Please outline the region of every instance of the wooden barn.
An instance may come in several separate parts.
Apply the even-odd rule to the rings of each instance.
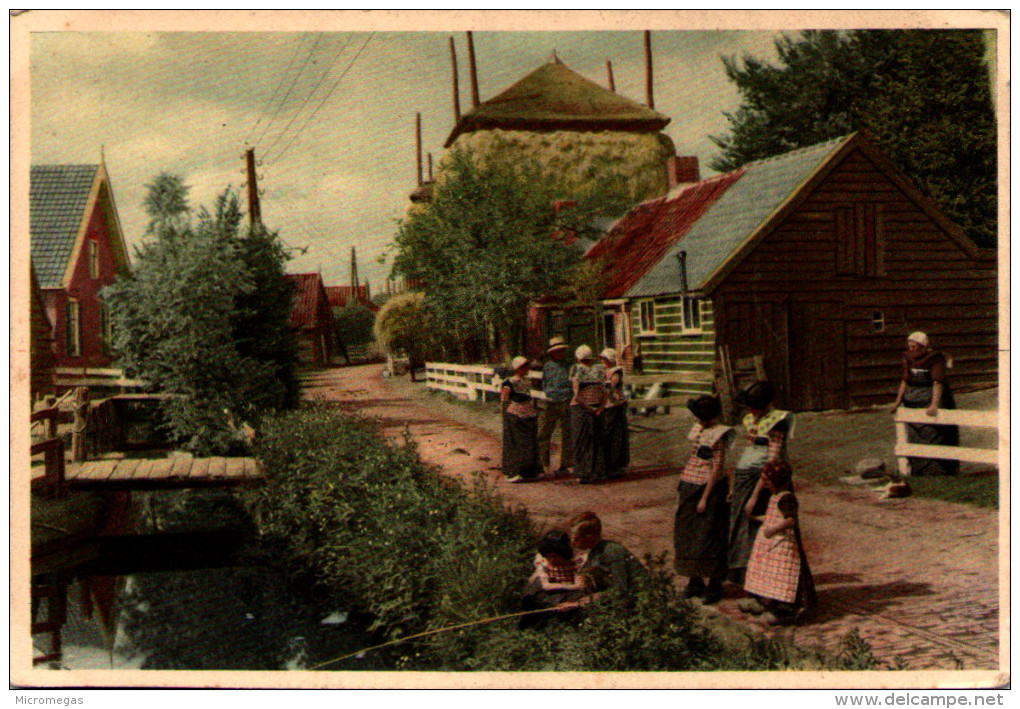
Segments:
[[[87,377],[95,370],[111,367],[112,360],[110,319],[99,293],[120,275],[128,272],[130,264],[110,181],[104,165],[32,165],[30,176],[30,245],[31,259],[53,335],[53,361],[62,381],[73,381],[76,376]]]
[[[53,392],[55,381],[53,345],[53,328],[46,312],[46,308],[34,266],[30,264],[30,392],[33,399]]]
[[[298,356],[302,364],[319,367],[328,365],[336,352],[335,329],[331,308],[321,276],[317,273],[287,274],[295,288],[290,322],[298,341]]]
[[[686,387],[691,394],[710,390],[709,375],[724,345],[732,359],[763,355],[768,376],[778,385],[781,405],[798,410],[819,410],[871,405],[893,400],[897,384],[900,354],[910,331],[923,330],[954,360],[953,385],[985,386],[997,382],[997,266],[995,250],[979,248],[904,176],[864,132],[746,165],[733,172],[677,186],[665,196],[642,203],[617,222],[585,258],[602,262],[605,268],[599,328],[592,327],[593,315],[564,312],[549,306],[532,311],[536,342],[550,334],[569,334],[573,323],[575,339],[600,333],[601,343],[622,350],[626,366],[651,374],[696,373],[703,383]]]

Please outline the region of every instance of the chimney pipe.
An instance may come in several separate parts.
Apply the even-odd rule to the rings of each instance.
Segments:
[[[471,31],[467,31],[467,37],[469,60],[469,65],[471,89],[472,108],[477,109],[480,103],[478,85],[476,61],[473,40],[473,35]]]
[[[421,115],[419,111],[416,115],[415,131],[416,129],[416,152],[417,174],[417,185],[422,186],[422,148],[421,125]]]
[[[610,91],[615,93],[615,84],[612,63],[609,59],[606,63],[607,70],[608,86]]]
[[[461,116],[460,109],[459,84],[458,68],[454,37],[449,37],[449,44],[452,68],[453,100],[455,123],[459,122]]]
[[[646,86],[647,104],[649,108],[654,109],[653,80],[653,64],[652,59],[651,36],[650,30],[646,30],[644,34],[646,69]]]
[[[667,159],[667,176],[668,188],[671,190],[675,187],[680,184],[694,183],[700,181],[700,176],[699,161],[697,156],[673,156]]]
[[[681,292],[685,297],[689,293],[686,262],[687,252],[683,250],[676,255],[679,261],[681,280]]]

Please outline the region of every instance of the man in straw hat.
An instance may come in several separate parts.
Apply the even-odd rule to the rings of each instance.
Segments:
[[[561,430],[561,438],[559,467],[555,474],[567,474],[573,464],[572,455],[572,443],[569,416],[570,402],[573,396],[572,384],[569,377],[570,365],[567,359],[568,345],[563,337],[553,337],[549,342],[547,352],[549,359],[543,366],[542,388],[546,398],[541,414],[538,435],[539,453],[541,462],[547,473],[552,473],[550,447],[555,428],[559,426]]]

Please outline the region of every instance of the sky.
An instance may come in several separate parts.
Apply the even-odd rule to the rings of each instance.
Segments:
[[[414,136],[415,112],[422,114],[423,148],[438,163],[454,122],[448,37],[454,37],[457,49],[462,113],[471,108],[466,36],[464,32],[34,32],[30,38],[31,160],[33,164],[97,163],[104,155],[128,247],[142,243],[148,219],[142,207],[147,185],[161,172],[178,173],[189,186],[192,206],[208,205],[228,185],[240,188],[245,182],[243,154],[252,145],[257,158],[263,222],[294,250],[289,272],[321,272],[327,285],[348,285],[351,247],[357,246],[360,281],[368,279],[377,294],[391,268],[393,239],[417,181]],[[724,112],[736,110],[740,99],[724,71],[721,57],[746,53],[773,60],[775,31],[653,31],[655,109],[673,119],[665,129],[681,155],[698,155],[704,176],[718,150],[708,137],[728,131]],[[606,86],[606,60],[612,60],[617,93],[645,103],[644,44],[642,31],[474,32],[480,99],[490,99],[548,60],[553,52],[577,73]]]

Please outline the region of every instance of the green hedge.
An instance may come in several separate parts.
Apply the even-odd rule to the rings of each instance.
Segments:
[[[267,476],[266,484],[245,494],[245,502],[263,539],[284,543],[301,571],[309,572],[337,598],[357,598],[359,609],[370,614],[381,642],[518,611],[518,597],[529,574],[538,533],[522,510],[510,510],[481,477],[468,487],[451,480],[421,462],[411,440],[397,445],[385,439],[371,421],[319,404],[277,416],[261,430],[256,450]],[[693,606],[679,597],[674,580],[660,560],[648,560],[651,576],[630,607],[603,601],[593,604],[578,623],[553,622],[540,629],[519,630],[512,618],[409,640],[396,646],[395,668],[420,670],[559,671],[770,669],[798,663],[770,641],[751,643],[746,651],[735,653],[699,623]],[[871,663],[866,645],[850,659],[823,663],[836,668]],[[337,670],[358,667],[354,662],[329,665]]]

